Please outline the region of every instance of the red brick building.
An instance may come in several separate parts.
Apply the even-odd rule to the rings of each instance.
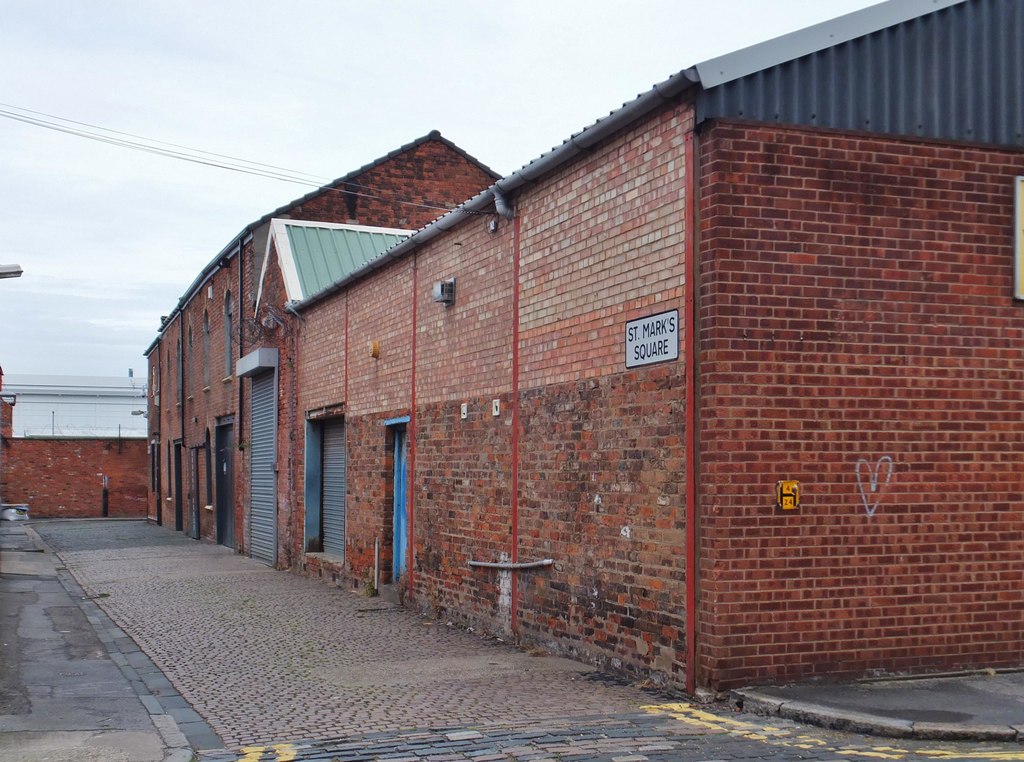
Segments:
[[[270,213],[243,228],[200,273],[162,323],[160,333],[146,352],[149,367],[150,493],[149,517],[160,523],[167,522],[192,537],[210,540],[249,553],[248,475],[246,401],[243,380],[235,376],[237,360],[255,346],[268,346],[288,332],[296,318],[279,303],[256,315],[255,309],[271,219],[284,218],[418,229],[493,181],[497,175],[434,131]]]
[[[314,295],[296,298],[290,254],[272,240],[255,321],[267,331],[241,352],[241,409],[266,430],[245,430],[253,469],[241,478],[270,511],[270,563],[355,584],[396,584],[411,604],[606,666],[651,674],[694,690],[800,678],[1024,665],[1024,485],[1018,465],[1024,452],[1024,321],[1015,271],[1024,237],[1017,192],[1024,169],[1024,99],[1015,83],[1024,60],[1024,7],[1013,0],[892,2],[682,71]]]

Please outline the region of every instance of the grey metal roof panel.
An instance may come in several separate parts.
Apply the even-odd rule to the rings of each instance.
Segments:
[[[705,89],[698,95],[698,121],[720,117],[1016,146],[1024,143],[1024,4],[1018,0],[963,0],[932,12]]]
[[[852,13],[775,38],[764,42],[699,63],[694,66],[705,89],[711,88],[800,57],[811,54],[965,1],[961,0],[889,0]]]

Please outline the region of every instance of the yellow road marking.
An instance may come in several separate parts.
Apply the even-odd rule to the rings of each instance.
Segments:
[[[942,749],[922,749],[916,750],[882,745],[865,749],[834,747],[819,739],[804,735],[793,735],[785,729],[759,725],[708,712],[688,703],[671,703],[640,707],[647,713],[666,716],[710,731],[730,733],[739,737],[773,746],[805,750],[814,749],[846,757],[861,757],[867,759],[879,759],[902,760],[911,755],[939,760],[993,760],[997,762],[1024,762],[1024,751],[988,751],[966,752]]]
[[[244,755],[235,762],[260,762],[264,759],[264,755],[270,753],[272,756],[268,758],[267,762],[294,762],[297,755],[297,750],[294,745],[286,743],[281,743],[268,746],[252,746],[244,747],[239,751]]]

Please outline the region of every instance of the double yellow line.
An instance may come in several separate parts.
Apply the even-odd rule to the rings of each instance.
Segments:
[[[1010,762],[1024,762],[1024,750],[1012,750],[962,751],[946,749],[911,749],[882,745],[865,748],[849,748],[831,746],[821,739],[805,734],[782,728],[751,723],[708,712],[688,703],[641,706],[646,713],[671,717],[704,732],[725,733],[777,747],[793,748],[805,751],[816,749],[824,753],[853,758],[903,760],[911,756],[940,760],[988,760]]]

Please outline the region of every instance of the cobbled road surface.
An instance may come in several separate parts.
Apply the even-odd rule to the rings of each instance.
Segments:
[[[577,759],[640,762],[646,760],[841,759],[1024,760],[1020,745],[908,744],[801,727],[793,723],[698,707],[638,688],[570,660],[520,651],[502,642],[330,584],[274,570],[218,546],[186,539],[179,533],[141,521],[55,521],[31,523],[85,590],[163,671],[177,690],[223,739],[225,749],[202,752],[207,761],[386,760],[393,762]]]

